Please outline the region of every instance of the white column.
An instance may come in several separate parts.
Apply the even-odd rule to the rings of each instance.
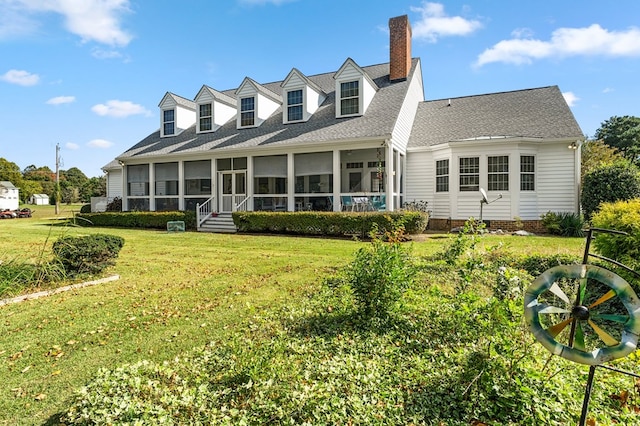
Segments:
[[[155,164],[153,163],[149,163],[149,210],[151,211],[155,211],[155,168]]]
[[[122,181],[121,186],[122,184],[122,211],[128,211],[128,195],[129,197],[128,188],[128,181],[127,166],[123,164],[121,165],[122,169]]]
[[[249,155],[247,157],[247,165],[246,188],[246,197],[252,197],[247,201],[248,205],[246,207],[247,211],[253,211],[254,203],[253,196],[254,192],[253,188],[254,184],[254,180],[253,175],[254,175],[253,168],[253,156]]]
[[[185,184],[184,179],[184,161],[178,161],[178,182],[179,188],[178,186],[179,207],[178,205],[179,210],[184,210],[185,203],[184,202],[184,188]]]
[[[341,186],[341,179],[340,156],[341,154],[339,149],[334,149],[333,152],[333,211],[341,211],[341,198],[340,194]]]
[[[295,211],[295,180],[294,157],[294,153],[288,153],[287,156],[287,205],[288,211]]]
[[[394,175],[395,167],[393,155],[393,148],[390,140],[385,141],[385,181],[386,203],[386,207],[388,211],[394,211],[395,209],[394,190],[393,192]]]

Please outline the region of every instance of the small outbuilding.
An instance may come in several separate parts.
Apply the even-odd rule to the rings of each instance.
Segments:
[[[19,207],[19,189],[10,182],[6,181],[0,181],[0,210],[17,210]]]
[[[46,194],[33,194],[30,199],[30,204],[39,205],[48,205],[49,203],[49,196]]]

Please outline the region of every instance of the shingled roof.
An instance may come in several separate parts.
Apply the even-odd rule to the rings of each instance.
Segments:
[[[312,144],[371,138],[390,138],[396,122],[412,77],[420,60],[414,57],[409,77],[405,81],[389,82],[389,63],[367,66],[361,68],[375,83],[379,89],[364,115],[356,117],[336,118],[335,109],[335,71],[307,77],[328,96],[307,122],[283,124],[282,107],[278,108],[269,118],[257,128],[236,129],[236,120],[231,120],[214,132],[198,134],[194,125],[175,136],[161,138],[159,130],[151,134],[118,157],[118,159],[129,159],[162,155],[212,152],[222,150]],[[282,80],[277,82],[262,84],[263,87],[282,97]],[[230,96],[234,96],[235,89],[221,92]]]
[[[558,87],[549,86],[540,88],[420,102],[409,142],[409,148],[431,146],[468,140],[485,140],[491,138],[518,137],[540,139],[582,138],[582,132]]]

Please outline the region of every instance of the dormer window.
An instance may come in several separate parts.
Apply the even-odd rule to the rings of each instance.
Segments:
[[[287,122],[299,121],[303,121],[303,89],[294,90],[287,92]]]
[[[340,106],[341,110],[340,115],[344,116],[347,115],[352,115],[359,114],[359,81],[358,80],[354,81],[341,83],[340,88]]]
[[[212,116],[212,105],[213,104],[209,103],[199,105],[199,131],[202,132],[214,130],[212,125],[213,121]]]
[[[163,110],[163,133],[165,136],[170,135],[175,135],[175,110],[171,109],[172,110]]]
[[[241,112],[240,123],[241,127],[254,126],[255,122],[255,97],[249,97],[245,98],[241,98]]]

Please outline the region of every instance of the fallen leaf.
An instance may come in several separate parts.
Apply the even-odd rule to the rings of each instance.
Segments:
[[[52,371],[51,376],[55,376],[61,374],[61,370],[57,370],[53,372]]]
[[[32,366],[28,366],[26,367],[20,372],[25,373],[31,368],[31,367]]]
[[[44,400],[46,397],[46,395],[42,393],[39,394],[34,397],[36,401],[37,400],[40,401],[40,400]]]

